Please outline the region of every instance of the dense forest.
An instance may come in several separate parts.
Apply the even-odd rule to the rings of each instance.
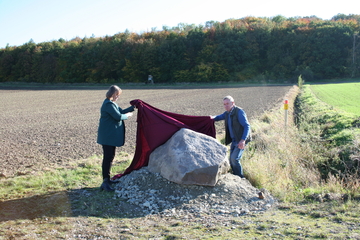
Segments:
[[[323,20],[314,16],[287,18],[280,15],[270,18],[248,17],[240,19],[230,19],[223,22],[210,21],[203,25],[178,24],[175,28],[165,27],[161,30],[154,30],[139,34],[126,31],[112,36],[76,38],[67,41],[62,38],[56,41],[35,44],[32,40],[22,46],[10,46],[0,49],[0,82],[18,81],[25,82],[56,83],[130,83],[147,82],[147,75],[152,75],[155,82],[169,83],[178,82],[269,81],[273,80],[295,81],[301,73],[303,79],[308,80],[360,77],[360,53],[360,35],[360,15],[350,15],[338,14],[330,20]]]

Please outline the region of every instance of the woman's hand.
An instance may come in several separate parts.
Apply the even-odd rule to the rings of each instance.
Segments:
[[[130,117],[134,114],[131,112],[127,113],[126,112],[127,117]]]

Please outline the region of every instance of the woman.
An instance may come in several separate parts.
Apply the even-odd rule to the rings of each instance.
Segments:
[[[134,110],[134,105],[128,108],[123,110],[115,103],[119,97],[122,91],[118,86],[112,85],[109,89],[106,94],[106,98],[103,103],[101,107],[101,112],[98,131],[97,143],[102,145],[103,151],[102,174],[103,178],[103,182],[100,188],[101,190],[110,191],[114,191],[110,184],[113,182],[110,179],[110,171],[112,162],[115,156],[115,152],[116,148],[124,145],[125,139],[125,126],[123,121],[129,118]]]

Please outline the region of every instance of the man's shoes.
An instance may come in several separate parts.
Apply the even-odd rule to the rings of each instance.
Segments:
[[[115,189],[114,189],[110,186],[111,182],[110,184],[110,179],[107,178],[105,179],[104,180],[100,187],[101,190],[111,192],[115,191]]]
[[[260,199],[264,199],[265,198],[264,193],[260,191],[258,194],[258,198]]]

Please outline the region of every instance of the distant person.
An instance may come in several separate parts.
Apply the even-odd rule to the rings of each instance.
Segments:
[[[223,104],[226,111],[219,115],[210,117],[215,121],[225,120],[225,128],[226,132],[225,135],[225,145],[231,143],[230,152],[230,156],[229,158],[231,167],[234,174],[244,179],[243,169],[240,161],[247,142],[250,141],[250,125],[247,119],[245,111],[239,107],[235,105],[234,99],[230,96],[223,97]]]
[[[102,145],[103,151],[102,172],[103,182],[99,189],[109,191],[115,191],[111,186],[112,181],[110,179],[110,171],[113,160],[115,156],[115,152],[116,148],[124,145],[125,141],[125,129],[124,120],[128,119],[128,117],[132,116],[132,112],[134,111],[134,106],[131,106],[123,110],[115,103],[118,99],[122,91],[118,86],[112,85],[109,89],[106,94],[106,98],[103,103],[100,110],[100,117],[98,131],[97,143]]]
[[[153,84],[154,83],[153,80],[153,76],[152,75],[148,75],[148,83]]]

